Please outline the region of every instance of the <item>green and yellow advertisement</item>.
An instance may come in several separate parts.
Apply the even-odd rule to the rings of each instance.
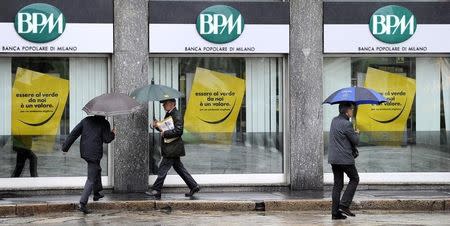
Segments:
[[[406,131],[408,118],[411,112],[416,90],[416,83],[414,79],[405,76],[401,74],[393,73],[388,72],[369,67],[366,76],[364,86],[380,93],[387,99],[387,102],[379,105],[359,105],[356,120],[358,129],[363,132],[371,132],[371,138],[377,141],[400,142],[403,138],[403,132]]]
[[[245,81],[232,75],[209,70],[201,68],[197,68],[195,74],[184,119],[186,132],[197,134],[201,139],[220,142],[231,142],[231,135],[235,130],[237,118],[240,110],[245,92]]]
[[[58,130],[67,99],[69,90],[69,82],[68,80],[26,69],[18,68],[12,90],[12,135],[56,135]]]

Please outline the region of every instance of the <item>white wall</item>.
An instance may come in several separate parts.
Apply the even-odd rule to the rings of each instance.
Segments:
[[[440,62],[440,58],[416,58],[416,131],[440,131]]]
[[[324,58],[323,67],[323,100],[324,100],[335,91],[339,90],[339,89],[351,86],[351,58]],[[323,131],[329,131],[332,119],[338,115],[338,105],[323,104]]]
[[[178,62],[178,58],[171,57],[169,58],[150,58],[149,65],[149,76],[148,78],[149,84],[153,78],[155,83],[155,84],[164,85],[168,86],[177,90],[179,90],[179,75]],[[156,119],[161,120],[165,116],[165,112],[160,103],[158,102],[154,102],[155,110],[155,115]],[[153,104],[151,101],[149,104],[149,120],[153,119]],[[177,101],[177,106],[179,103]]]
[[[11,102],[12,84],[11,77],[12,79],[11,68],[11,58],[0,58],[0,135],[11,135]]]
[[[246,132],[276,132],[277,126],[276,128],[277,121],[276,117],[277,103],[277,94],[276,96],[277,86],[276,81],[278,72],[277,69],[277,58],[246,58],[246,116]]]
[[[108,65],[107,58],[69,58],[69,82],[70,86],[69,89],[70,105],[69,109],[70,115],[70,131],[87,115],[82,109],[88,101],[97,96],[107,92],[107,87]]]

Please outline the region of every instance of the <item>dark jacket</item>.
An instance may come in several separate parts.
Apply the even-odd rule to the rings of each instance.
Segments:
[[[353,150],[355,150],[359,142],[359,136],[353,128],[352,124],[347,116],[343,114],[341,114],[332,120],[329,137],[328,156],[328,162],[331,164],[335,164],[348,165],[355,164],[355,158],[353,155]]]
[[[185,150],[184,143],[181,137],[183,133],[183,129],[184,123],[183,118],[181,112],[174,108],[171,112],[166,113],[165,118],[172,117],[172,118],[174,122],[174,129],[165,131],[162,138],[161,143],[161,153],[163,157],[170,158],[177,158],[183,156],[185,156]],[[177,139],[169,143],[164,143],[164,138],[177,138]]]
[[[103,156],[103,143],[109,143],[114,140],[115,134],[111,130],[109,122],[102,116],[91,116],[83,119],[71,132],[67,138],[62,146],[62,151],[67,152],[76,139],[81,135],[80,147],[80,151],[81,157],[87,161],[99,161]]]

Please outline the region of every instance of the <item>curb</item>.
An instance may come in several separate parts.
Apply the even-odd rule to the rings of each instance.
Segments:
[[[116,201],[94,202],[89,203],[88,207],[93,210],[112,210],[135,211],[144,211],[161,210],[168,211],[177,210],[200,211],[328,211],[331,207],[331,200],[279,200],[257,201],[238,201],[190,200],[144,200],[142,201]],[[380,210],[389,211],[393,210],[412,211],[450,211],[450,199],[424,199],[396,200],[388,199],[386,200],[364,200],[354,202],[352,208],[355,210]],[[0,217],[15,216],[26,216],[50,213],[77,211],[77,203],[34,203],[32,204],[0,205]]]

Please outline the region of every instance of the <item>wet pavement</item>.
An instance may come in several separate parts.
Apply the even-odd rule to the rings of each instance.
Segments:
[[[331,196],[330,191],[298,191],[276,192],[208,192],[206,188],[191,198],[185,197],[184,193],[189,189],[185,188],[176,193],[162,193],[162,200],[190,200],[221,201],[241,201],[296,200],[302,199],[325,200],[330,200]],[[355,201],[388,199],[392,200],[413,199],[421,200],[422,199],[434,199],[439,200],[446,199],[450,199],[450,190],[362,190],[357,192],[354,199]],[[79,199],[81,191],[79,191],[80,194],[62,195],[25,195],[16,193],[0,192],[0,205],[22,204],[45,203],[77,203]],[[152,200],[152,198],[142,193],[120,194],[111,193],[105,195],[101,202],[122,201],[131,201]]]
[[[224,211],[223,217],[230,220],[234,224],[233,211],[238,211],[244,221],[253,221],[265,223],[265,219],[259,219],[262,213],[269,221],[273,219],[273,224],[278,224],[278,219],[283,223],[295,225],[294,220],[298,213],[313,223],[318,220],[321,220],[315,223],[326,223],[329,216],[324,213],[314,215],[308,214],[299,211],[329,211],[331,207],[330,192],[318,191],[276,192],[207,192],[203,191],[191,198],[184,197],[184,193],[163,193],[162,200],[158,201],[144,194],[106,194],[105,198],[98,202],[91,202],[87,205],[98,214],[97,218],[101,218],[100,224],[108,223],[109,219],[115,219],[120,222],[144,217],[143,222],[151,221],[156,224],[167,225],[177,225],[176,221],[183,222],[184,211],[195,211],[190,213],[201,221],[197,223],[193,221],[191,225],[209,224],[210,215],[201,215],[207,211]],[[83,223],[91,217],[85,218],[79,214],[76,208],[80,195],[23,195],[11,193],[0,193],[0,218],[6,221],[0,220],[0,224],[5,223],[26,220],[40,222],[54,221]],[[364,216],[374,214],[365,211],[429,211],[421,219],[426,221],[431,220],[427,214],[438,213],[446,210],[445,216],[450,216],[450,190],[369,191],[371,190],[357,191],[352,208],[362,213],[361,223],[373,217],[384,219],[382,215]],[[167,219],[157,214],[165,214],[172,213],[176,213],[174,221],[163,222],[172,218]],[[148,215],[155,215],[154,218],[144,218]],[[25,218],[1,218],[1,217],[23,217]],[[285,211],[273,215],[274,211]],[[393,212],[386,212],[389,217]],[[218,220],[219,216],[212,215]],[[53,214],[42,218],[46,214]]]
[[[92,214],[86,215],[76,212],[68,212],[26,217],[0,218],[0,224],[5,225],[12,225],[29,224],[38,225],[42,224],[49,225],[169,225],[234,225],[384,225],[450,225],[450,212],[391,212],[362,211],[356,212],[357,216],[346,220],[332,221],[330,215],[325,212],[299,212],[295,211],[275,212],[235,212],[227,211],[223,212],[217,211],[172,211],[168,209],[157,211],[100,211]]]

